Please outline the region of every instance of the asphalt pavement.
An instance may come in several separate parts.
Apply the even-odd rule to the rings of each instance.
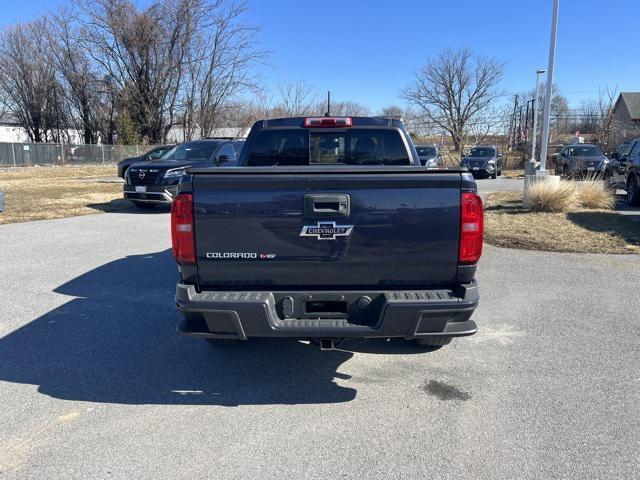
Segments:
[[[475,317],[480,333],[430,353],[403,341],[346,341],[330,353],[300,342],[253,340],[241,345],[218,347],[174,333],[178,315],[172,301],[177,272],[171,257],[167,212],[130,212],[0,226],[0,478],[12,479],[387,478],[541,479],[637,478],[640,467],[640,372],[638,289],[640,277],[640,257],[543,253],[486,247],[478,275],[483,299]]]
[[[485,194],[502,191],[523,191],[524,187],[524,179],[515,179],[500,177],[495,178],[497,179],[485,178],[477,178],[476,182],[479,194]]]

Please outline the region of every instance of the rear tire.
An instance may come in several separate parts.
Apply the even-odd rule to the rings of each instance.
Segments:
[[[141,202],[137,201],[133,201],[134,206],[135,206],[140,209],[146,210],[154,208],[156,205],[153,203]]]
[[[414,340],[416,344],[422,347],[439,348],[443,346],[447,345],[452,342],[452,337],[427,337],[423,338],[418,338]]]
[[[491,174],[491,179],[496,179],[497,177],[497,170],[493,170],[495,171]]]
[[[627,182],[627,201],[629,205],[634,206],[640,206],[640,189],[638,188],[637,181],[635,175],[632,175]]]

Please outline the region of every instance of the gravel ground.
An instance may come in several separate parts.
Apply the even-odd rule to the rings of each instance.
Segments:
[[[0,226],[0,405],[0,475],[3,479],[314,478],[526,478],[535,479],[636,478],[640,467],[640,359],[638,317],[639,257],[545,253],[487,247],[479,272],[482,300],[475,317],[481,332],[429,353],[401,341],[348,341],[331,353],[296,341],[255,341],[223,348],[174,334],[177,317],[172,298],[177,272],[170,256],[167,212],[107,214]]]

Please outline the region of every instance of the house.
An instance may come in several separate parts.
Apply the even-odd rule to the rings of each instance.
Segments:
[[[5,112],[5,113],[0,114],[0,143],[30,143],[30,141],[26,131],[21,125],[18,119],[10,113]],[[68,143],[79,144],[83,143],[83,139],[80,131],[72,127],[61,128],[61,133],[67,137]]]
[[[622,92],[617,99],[612,112],[613,122],[612,126],[615,133],[616,138],[624,140],[634,136],[640,136],[640,92]]]
[[[6,113],[0,116],[0,143],[19,143],[28,142],[28,136],[15,117]]]

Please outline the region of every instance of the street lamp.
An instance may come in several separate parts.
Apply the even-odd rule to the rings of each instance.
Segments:
[[[550,112],[554,70],[555,64],[556,44],[559,4],[559,0],[554,0],[553,5],[553,12],[551,33],[549,59],[545,97],[543,128],[541,150],[540,172],[545,172],[546,166],[546,161],[549,137]]]
[[[536,159],[535,157],[536,153],[537,135],[537,120],[538,106],[537,104],[539,96],[540,78],[542,74],[546,73],[546,70],[539,69],[536,73],[536,80],[535,95],[533,103],[533,130],[532,134],[531,157],[531,161],[535,164]]]

